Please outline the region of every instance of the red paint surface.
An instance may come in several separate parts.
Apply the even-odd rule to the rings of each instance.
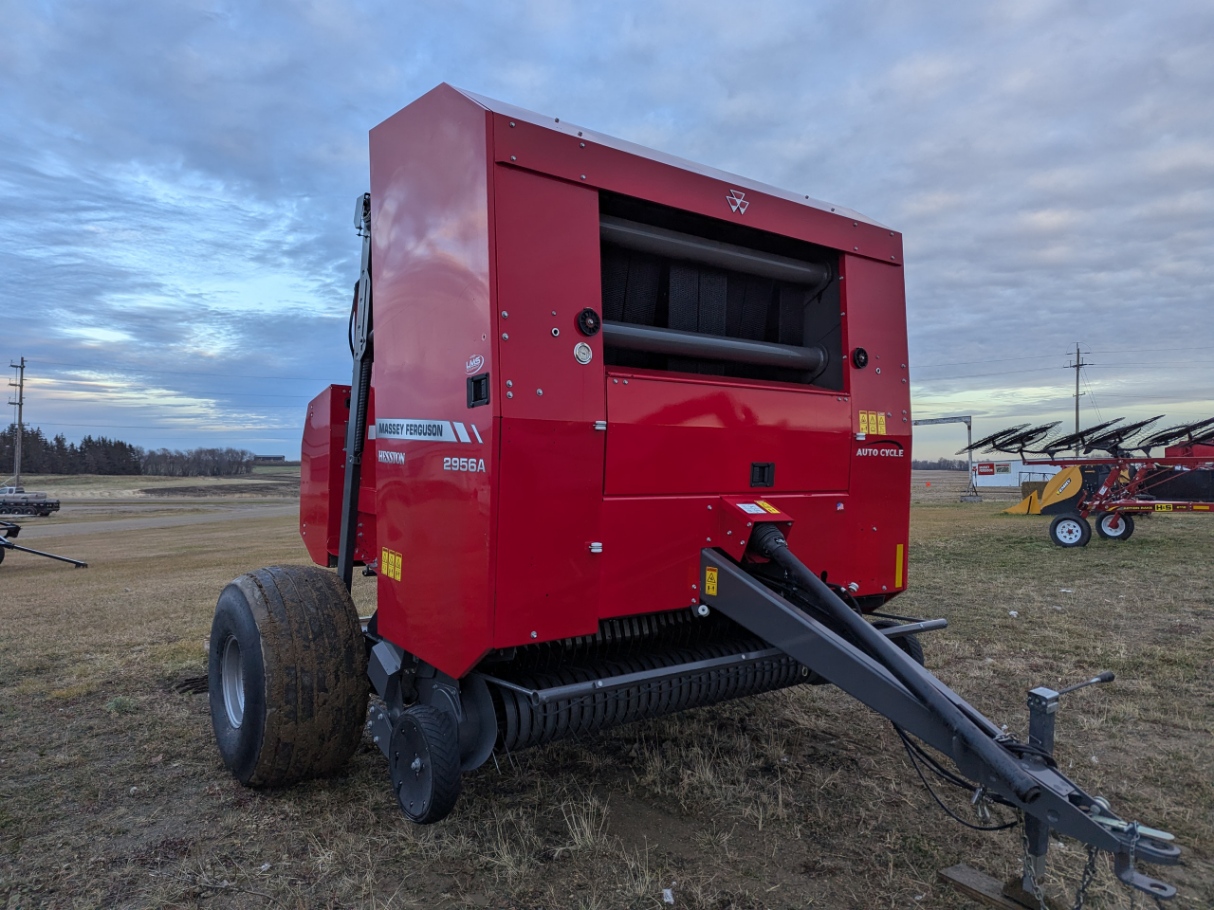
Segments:
[[[592,633],[599,619],[689,607],[697,601],[700,548],[718,545],[737,556],[749,526],[739,505],[763,499],[779,511],[755,519],[780,521],[797,556],[837,584],[857,583],[860,595],[895,593],[895,552],[909,534],[910,426],[901,236],[860,216],[539,117],[441,86],[371,131],[371,173],[377,418],[463,424],[471,440],[376,438],[379,451],[403,453],[405,464],[377,463],[374,500],[378,546],[402,553],[402,580],[379,577],[379,629],[388,639],[453,676],[465,675],[489,649]],[[792,384],[605,367],[601,336],[582,337],[574,320],[584,306],[602,312],[599,262],[598,190],[607,190],[793,237],[838,251],[844,351],[864,346],[871,358],[865,370],[847,364],[840,392]],[[331,410],[309,422],[304,447],[328,445],[329,456],[305,454],[307,544],[318,563],[337,550],[329,532],[323,549],[310,536],[313,522],[335,523],[341,473],[334,470],[344,416]],[[491,375],[491,404],[467,408],[468,363]],[[750,463],[776,462],[775,487],[751,490]],[[861,410],[885,414],[887,435],[858,438]],[[746,212],[731,210],[728,191],[745,191]],[[485,471],[444,470],[453,458],[485,467]],[[572,356],[579,341],[592,348],[588,365]]]

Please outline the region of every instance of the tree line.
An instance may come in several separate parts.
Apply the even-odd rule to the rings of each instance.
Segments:
[[[928,460],[912,459],[911,466],[913,470],[939,470],[966,471],[969,467],[965,460],[942,458],[935,460]]]
[[[33,474],[73,474],[191,476],[228,476],[253,472],[254,456],[251,451],[231,448],[199,448],[183,451],[165,449],[147,450],[116,439],[86,436],[78,443],[70,443],[62,433],[49,439],[39,428],[25,427],[22,434],[22,472]],[[0,432],[0,472],[14,465],[17,428],[15,423]]]

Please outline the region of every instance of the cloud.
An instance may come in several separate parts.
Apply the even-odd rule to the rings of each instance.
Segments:
[[[1214,366],[1174,349],[1209,347],[1214,216],[1214,11],[1198,0],[1149,7],[1126,1],[1098,4],[915,2],[756,3],[686,0],[594,6],[565,1],[388,3],[70,2],[8,3],[0,45],[0,270],[4,283],[4,356],[28,356],[36,383],[92,377],[89,395],[124,409],[123,437],[154,446],[198,403],[200,443],[232,443],[261,427],[282,427],[281,453],[293,454],[303,403],[326,381],[349,381],[343,326],[359,252],[350,221],[353,197],[367,187],[366,130],[441,80],[857,210],[904,233],[915,411],[924,417],[964,408],[993,423],[1066,416],[1074,383],[1065,356],[1078,340],[1095,353],[1086,379],[1103,413],[1157,408],[1214,415]],[[73,438],[103,418],[59,396],[31,402],[31,422],[54,422]]]

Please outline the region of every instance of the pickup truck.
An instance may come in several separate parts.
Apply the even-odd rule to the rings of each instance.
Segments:
[[[34,515],[45,517],[60,509],[60,500],[49,498],[46,492],[26,492],[22,486],[0,486],[0,514],[13,515]]]

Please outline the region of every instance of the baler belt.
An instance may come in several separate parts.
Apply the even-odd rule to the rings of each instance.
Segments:
[[[602,294],[603,318],[607,321],[619,321],[624,319],[626,297],[630,264],[629,257],[620,250],[605,246],[602,252]]]
[[[766,339],[767,322],[773,294],[773,281],[752,277],[746,279],[744,283],[739,282],[740,286],[739,300],[730,304],[730,335],[744,339],[760,341]]]
[[[726,335],[726,308],[728,281],[725,273],[692,264],[672,263],[670,267],[668,328],[713,335]],[[723,374],[724,368],[720,363],[706,363],[695,359],[671,357],[669,369],[693,372]]]
[[[796,345],[804,344],[805,310],[807,293],[804,288],[788,285],[782,285],[779,290],[779,316],[778,343]]]
[[[661,263],[651,256],[633,254],[628,260],[627,284],[625,292],[623,322],[645,325],[654,325],[656,320],[656,312],[661,280]]]

